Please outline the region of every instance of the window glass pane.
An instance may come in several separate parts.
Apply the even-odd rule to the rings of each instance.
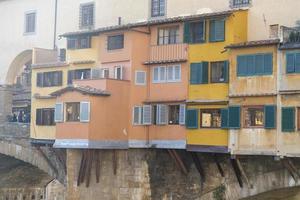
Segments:
[[[165,15],[165,0],[151,0],[151,15],[152,17],[163,16]]]
[[[214,83],[220,83],[225,82],[225,76],[224,72],[225,72],[224,68],[225,66],[225,62],[215,62],[211,63],[211,82]]]
[[[174,73],[174,67],[170,66],[172,67],[167,67],[167,80],[170,81],[174,81],[174,75],[173,77]]]
[[[88,4],[84,5],[81,5],[81,27],[92,26],[94,23],[94,4]]]
[[[179,43],[180,38],[179,35],[179,27],[168,27],[166,28],[162,28],[158,30],[158,43],[159,45],[168,44],[174,44]]]
[[[260,127],[264,126],[264,108],[262,107],[249,107],[251,108],[246,108],[245,111],[244,115],[245,123],[244,121],[245,127]]]
[[[142,117],[141,119],[142,113],[142,107],[140,106],[136,106],[135,108],[134,106],[134,111],[133,116],[134,114],[133,119],[133,123],[138,125],[139,124],[143,123],[142,122]]]
[[[159,76],[159,81],[164,82],[166,80],[166,76],[165,71],[166,71],[166,67],[160,67],[159,70],[160,78]]]
[[[201,127],[206,128],[220,128],[221,126],[221,113],[220,109],[213,109],[211,110],[207,110],[201,111]]]
[[[55,125],[54,118],[54,108],[43,108],[41,109],[37,109],[36,123],[37,125],[46,126],[51,126]]]
[[[36,14],[37,13],[29,13],[25,15],[25,32],[27,33],[31,33],[35,32],[36,15]]]
[[[180,81],[181,79],[181,66],[175,66],[175,79],[176,81]]]
[[[108,44],[107,49],[109,50],[122,49],[124,46],[124,35],[122,34],[123,35],[108,36]]]
[[[200,22],[195,22],[190,24],[190,28],[191,42],[194,43],[198,43],[203,42],[205,37],[204,36],[204,22],[202,21]]]
[[[67,103],[66,106],[66,121],[79,121],[80,119],[80,103]]]
[[[155,67],[153,70],[153,82],[158,82],[159,80],[159,67]]]
[[[135,81],[136,79],[136,84],[145,84],[146,80],[146,73],[141,71],[138,71],[136,72],[136,76]]]
[[[179,115],[180,105],[170,105],[169,108],[169,124],[179,124]]]

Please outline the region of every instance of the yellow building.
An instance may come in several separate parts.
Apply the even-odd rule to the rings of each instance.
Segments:
[[[248,10],[238,10],[229,12],[219,13],[218,15],[194,21],[185,22],[185,42],[189,43],[190,80],[189,88],[189,93],[187,103],[187,149],[190,151],[224,153],[228,153],[228,143],[227,116],[229,81],[229,72],[231,64],[229,61],[229,56],[228,52],[225,48],[228,44],[243,42],[247,41],[247,30]]]

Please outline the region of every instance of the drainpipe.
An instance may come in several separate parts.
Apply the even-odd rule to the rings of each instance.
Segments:
[[[53,46],[54,51],[57,47],[56,44],[56,36],[57,32],[56,34],[57,28],[57,8],[58,0],[55,0],[55,9],[54,24],[54,31]]]
[[[281,60],[282,58],[282,54],[280,50],[279,49],[279,44],[277,47],[277,84],[276,94],[277,92],[276,98],[277,96],[277,120],[276,143],[276,154],[279,156],[281,157],[283,155],[278,155],[283,153],[280,151],[281,142],[280,140],[281,130],[281,96],[279,93],[281,86],[282,68],[281,70],[282,64]]]

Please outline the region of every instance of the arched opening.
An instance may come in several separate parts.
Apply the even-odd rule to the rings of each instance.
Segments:
[[[9,67],[6,78],[6,84],[12,86],[12,104],[11,113],[8,118],[9,121],[13,122],[30,123],[31,97],[31,74],[32,54],[32,50],[25,50],[18,55],[12,62]]]

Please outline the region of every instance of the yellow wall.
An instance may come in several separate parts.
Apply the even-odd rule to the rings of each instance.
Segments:
[[[31,119],[31,137],[35,139],[51,139],[51,140],[55,139],[55,126],[37,126],[36,123],[36,109],[41,108],[54,108],[56,100],[55,98],[51,99],[38,99],[33,96],[37,94],[41,96],[49,96],[49,94],[67,86],[68,70],[81,69],[83,69],[95,67],[95,64],[82,64],[80,65],[71,65],[60,67],[55,67],[33,68],[32,71],[32,94]],[[62,71],[63,73],[63,82],[62,86],[56,87],[44,87],[44,88],[36,86],[37,73],[42,72],[50,72],[52,71]]]
[[[236,11],[230,16],[226,19],[225,26],[225,41],[221,42],[209,42],[209,20],[206,20],[206,42],[199,44],[189,44],[189,63],[196,63],[205,61],[210,62],[224,61],[229,60],[229,53],[225,50],[225,46],[233,43],[237,43],[247,41],[247,21],[248,11]],[[197,129],[187,129],[187,145],[220,146],[228,146],[228,130],[222,129],[199,128]],[[209,83],[207,84],[189,85],[189,100],[219,100],[228,101],[228,97],[229,83]],[[216,109],[227,107],[227,105],[216,105],[188,105],[188,108],[209,109],[209,108]],[[198,117],[200,125],[200,111]],[[209,71],[209,78],[210,76],[210,70]]]

